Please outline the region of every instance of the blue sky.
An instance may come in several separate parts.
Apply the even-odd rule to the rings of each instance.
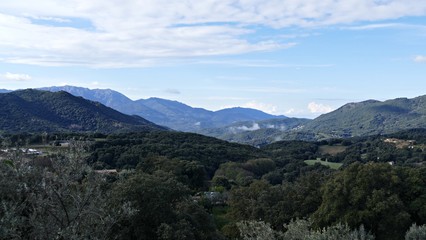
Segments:
[[[346,103],[374,99],[383,100],[401,97],[414,97],[426,94],[426,1],[410,0],[295,0],[187,0],[183,1],[149,0],[91,0],[38,0],[37,4],[22,0],[0,2],[0,88],[13,89],[67,85],[116,90],[133,99],[156,97],[177,100],[192,106],[214,110],[237,106],[256,108],[270,113],[312,118],[335,109]]]

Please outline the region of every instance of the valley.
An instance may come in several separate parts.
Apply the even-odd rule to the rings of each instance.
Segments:
[[[313,123],[353,111],[360,115],[358,107],[351,105],[314,119],[278,118],[237,122],[218,128],[209,128],[200,132],[219,138],[162,127],[139,116],[126,115],[96,102],[77,97],[62,91],[24,90],[0,94],[2,112],[0,138],[0,184],[2,192],[0,216],[9,232],[0,233],[0,238],[14,234],[22,237],[41,236],[49,229],[49,237],[61,235],[68,237],[96,235],[111,239],[128,239],[136,236],[151,239],[162,239],[161,234],[186,231],[195,239],[240,239],[246,228],[256,227],[258,234],[265,230],[284,237],[289,232],[283,226],[289,227],[303,225],[306,232],[314,239],[336,229],[348,235],[361,234],[377,239],[401,239],[417,224],[424,224],[426,219],[425,202],[426,146],[426,128],[403,129],[408,126],[386,126],[382,129],[392,129],[389,134],[378,132],[353,136],[314,127]],[[369,109],[381,104],[394,105],[393,101],[360,104]],[[234,114],[236,110],[255,115],[259,112],[246,109],[230,109],[227,114]],[[404,101],[421,103],[423,97]],[[421,121],[421,107],[414,110]],[[400,120],[407,117],[398,110]],[[62,233],[63,229],[76,229],[70,232]],[[389,116],[397,119],[393,109]],[[323,232],[311,230],[322,227]],[[29,230],[21,229],[22,225],[28,226]],[[420,123],[412,126],[422,127]]]
[[[410,0],[334,0],[324,1],[302,0],[207,0],[163,1],[141,0],[114,1],[110,0],[43,0],[39,1],[2,0],[0,6],[0,240],[403,240],[426,240],[426,1]]]

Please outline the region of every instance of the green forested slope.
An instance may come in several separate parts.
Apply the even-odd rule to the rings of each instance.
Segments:
[[[411,99],[403,98],[388,100],[383,102],[372,100],[356,103],[347,104],[340,108],[330,113],[322,115],[305,125],[304,131],[313,132],[323,137],[341,137],[362,136],[378,134],[385,134],[415,128],[426,128],[426,95]]]
[[[82,131],[103,132],[108,133],[113,132],[150,130],[162,128],[140,117],[126,115],[105,106],[99,103],[90,101],[77,97],[65,92],[59,92],[55,93],[29,89],[25,90],[0,94],[0,131],[7,132],[36,132],[45,131],[49,132],[56,131]]]
[[[252,232],[259,239],[275,239],[262,235],[265,231],[277,236],[303,236],[296,239],[357,239],[402,240],[413,224],[426,226],[425,152],[426,133],[424,129],[415,129],[394,134],[313,142],[295,141],[282,141],[259,148],[237,144],[195,134],[167,131],[113,134],[51,134],[33,135],[29,134],[9,135],[0,135],[2,149],[11,151],[0,151],[0,200],[4,203],[0,207],[0,239],[13,239],[13,235],[21,239],[54,238],[74,239],[85,236],[107,239],[191,239],[207,240],[239,239]],[[26,143],[34,148],[43,147],[54,154],[22,156],[22,162],[16,149]],[[321,159],[327,162],[339,162],[343,164],[338,170],[318,164],[308,166],[304,161],[308,159]],[[50,139],[61,139],[69,142],[69,147],[45,146]],[[117,169],[110,174],[94,171],[81,160],[86,160],[95,169]],[[370,231],[369,238],[361,238],[353,235],[365,236]],[[59,150],[67,150],[63,156]],[[68,221],[70,215],[75,220]]]

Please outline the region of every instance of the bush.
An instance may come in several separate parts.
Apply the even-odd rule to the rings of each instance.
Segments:
[[[293,220],[288,224],[283,225],[287,230],[285,233],[273,230],[269,224],[262,221],[243,221],[237,223],[242,239],[247,240],[261,240],[265,239],[272,240],[344,240],[374,240],[374,236],[365,230],[362,224],[359,229],[351,230],[348,225],[339,223],[321,230],[314,230],[311,228],[312,222],[309,220]]]
[[[426,225],[417,226],[416,224],[413,224],[407,232],[405,236],[405,240],[422,240],[426,239]]]

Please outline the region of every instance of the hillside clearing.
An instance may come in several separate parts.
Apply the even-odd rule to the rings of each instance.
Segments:
[[[343,164],[341,163],[337,163],[333,162],[323,161],[318,159],[316,160],[305,160],[304,162],[309,165],[315,165],[313,164],[319,163],[326,166],[330,167],[332,169],[336,169],[336,170],[340,168]]]

